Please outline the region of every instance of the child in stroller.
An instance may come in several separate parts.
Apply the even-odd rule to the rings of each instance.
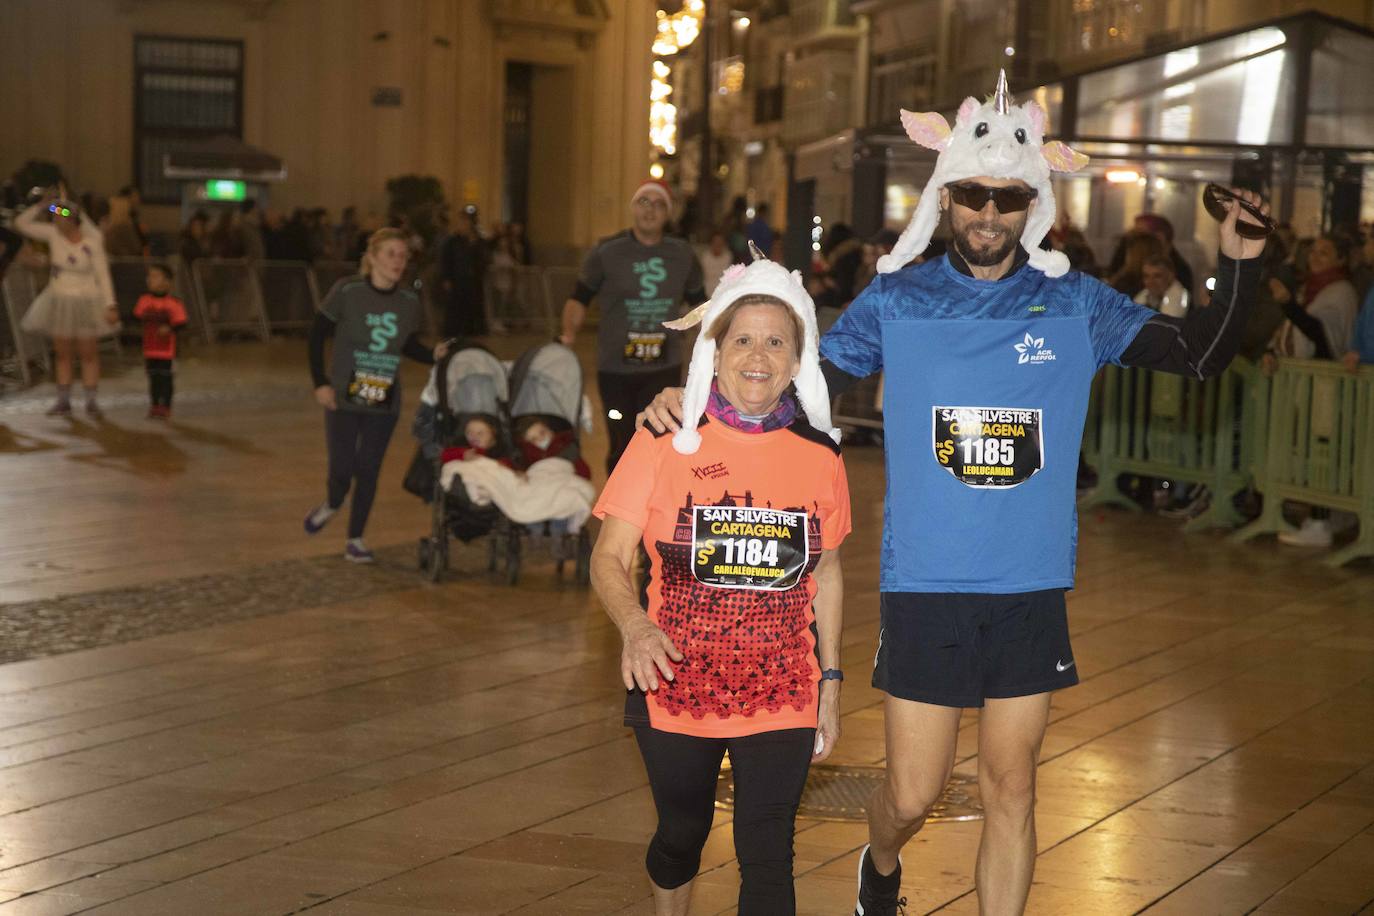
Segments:
[[[579,426],[586,420],[580,366],[571,350],[554,342],[530,349],[516,361],[509,377],[493,378],[498,361],[488,351],[470,347],[452,356],[459,368],[436,366],[434,378],[443,370],[453,408],[444,404],[436,387],[432,415],[452,417],[447,427],[463,435],[445,439],[437,453],[434,524],[430,537],[420,539],[420,566],[437,581],[448,562],[448,534],[467,541],[489,533],[489,570],[502,572],[511,585],[517,581],[525,543],[547,547],[562,574],[565,562],[572,559],[579,584],[589,581],[590,539],[583,529],[595,497],[588,467],[580,455]],[[416,419],[417,435],[423,443],[427,399],[422,395],[422,408]]]

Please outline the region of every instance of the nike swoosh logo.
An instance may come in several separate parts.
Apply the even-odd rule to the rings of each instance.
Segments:
[[[1056,669],[1059,673],[1065,671],[1074,666],[1075,662],[1071,661],[1067,664],[1062,663],[1062,659],[1056,662]]]

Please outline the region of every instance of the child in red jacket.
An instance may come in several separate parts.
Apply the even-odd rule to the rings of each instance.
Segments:
[[[150,386],[151,405],[148,416],[155,419],[170,419],[173,390],[173,361],[176,354],[177,332],[188,323],[185,305],[171,293],[173,276],[171,268],[161,264],[149,265],[146,281],[148,292],[141,296],[133,312],[135,318],[142,321],[144,326],[143,353]]]

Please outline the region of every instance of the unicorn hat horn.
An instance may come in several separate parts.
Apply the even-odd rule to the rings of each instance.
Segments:
[[[1073,172],[1087,164],[1088,158],[1059,141],[1044,141],[1047,123],[1045,112],[1033,99],[1020,106],[1013,104],[1005,73],[1001,71],[994,94],[982,104],[970,96],[960,106],[953,128],[939,112],[901,112],[901,121],[911,140],[939,153],[933,173],[920,198],[912,219],[891,252],[878,260],[878,271],[888,273],[902,268],[926,249],[940,218],[940,190],[948,184],[978,177],[1022,180],[1037,193],[1020,240],[1029,255],[1029,265],[1053,278],[1065,274],[1070,266],[1064,253],[1040,250],[1040,243],[1053,225],[1056,208],[1051,172]]]

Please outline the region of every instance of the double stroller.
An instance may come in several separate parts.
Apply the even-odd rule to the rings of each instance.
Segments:
[[[487,349],[473,344],[450,353],[432,369],[412,430],[433,470],[430,534],[419,539],[418,566],[433,581],[439,581],[450,564],[450,541],[455,538],[465,543],[487,537],[488,571],[513,585],[518,581],[523,555],[532,547],[550,553],[560,577],[570,562],[578,585],[590,582],[591,540],[584,526],[595,497],[581,460],[580,435],[588,418],[580,364],[571,349],[554,341],[528,350],[509,368]],[[476,450],[469,436],[485,437]]]

